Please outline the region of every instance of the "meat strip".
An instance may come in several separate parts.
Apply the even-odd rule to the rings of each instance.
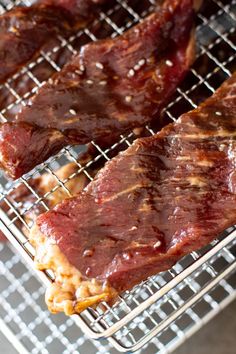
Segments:
[[[103,146],[118,138],[120,134],[137,127],[142,126],[154,118],[158,118],[161,111],[167,103],[178,85],[185,75],[194,58],[194,41],[193,26],[195,13],[192,0],[166,0],[162,8],[148,17],[144,21],[117,38],[104,40],[88,44],[82,48],[80,54],[76,56],[37,93],[18,116],[16,122],[2,124],[0,131],[0,164],[10,177],[17,178],[48,158],[68,144],[84,144],[93,140]]]
[[[215,94],[196,109],[181,116],[175,124],[170,124],[153,137],[137,139],[130,148],[108,162],[84,191],[74,198],[68,199],[52,210],[42,215],[38,218],[30,236],[36,249],[35,264],[40,269],[52,268],[56,276],[55,281],[47,292],[46,299],[49,309],[54,312],[64,311],[68,314],[79,312],[86,307],[89,301],[95,305],[100,301],[96,296],[112,301],[116,293],[120,293],[152,275],[170,268],[185,255],[206,245],[218,236],[222,231],[236,223],[236,72]],[[58,261],[52,258],[52,254],[58,254]],[[71,281],[73,273],[77,276],[75,281]],[[64,264],[66,271],[63,277]]]
[[[98,4],[107,0],[102,0],[98,1],[94,0],[42,0],[37,2],[33,5],[28,7],[16,7],[0,16],[0,59],[1,63],[0,72],[0,83],[3,83],[8,77],[12,75],[33,58],[42,48],[45,44],[52,40],[56,35],[61,34],[66,37],[84,27],[93,20],[99,8]]]

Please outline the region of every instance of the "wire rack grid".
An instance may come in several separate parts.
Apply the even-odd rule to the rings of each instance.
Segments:
[[[235,297],[235,284],[231,284],[232,275],[235,271],[235,234],[233,227],[209,246],[184,258],[170,270],[159,275],[150,278],[130,291],[123,294],[112,308],[105,304],[98,308],[85,311],[79,316],[74,316],[74,320],[86,334],[93,338],[107,338],[118,351],[136,351],[154,337],[155,345],[159,352],[165,352],[167,344],[185,339],[188,327],[193,332],[203,321],[217,311],[220,306],[212,294],[219,285],[225,291],[227,300]],[[70,197],[66,183],[80,174],[85,174],[88,179],[93,180],[89,170],[97,161],[107,162],[114,153],[132,144],[135,134],[131,132],[105,150],[93,142],[97,155],[83,167],[79,161],[81,148],[69,147],[12,184],[1,176],[1,190],[4,207],[0,215],[1,226],[9,239],[32,267],[34,251],[27,238],[27,231],[31,226],[24,217],[27,212],[36,205],[41,205],[46,210],[48,209],[46,197],[62,187]],[[197,17],[197,55],[195,63],[182,85],[178,88],[175,96],[165,111],[163,122],[166,124],[174,120],[182,113],[197,106],[201,101],[212,94],[215,90],[236,68],[236,1],[207,0]],[[114,37],[142,19],[146,14],[152,11],[155,1],[116,0],[108,10],[99,13],[99,18],[88,28],[66,39],[58,37],[50,50],[41,51],[40,56],[21,70],[0,87],[1,96],[0,103],[0,118],[4,121],[10,119],[43,84],[55,71],[59,71],[64,62],[79,49],[82,44],[107,36]],[[50,173],[58,184],[44,195],[41,195],[30,186],[29,179],[42,175],[46,172]],[[33,201],[23,211],[19,201],[10,199],[10,193],[22,183],[32,193]],[[58,178],[56,170],[70,161],[76,162],[78,171],[64,180]],[[22,2],[0,1],[0,10],[3,12]],[[36,272],[46,285],[51,281],[49,274]],[[145,127],[143,135],[155,134],[155,125]],[[198,311],[202,303],[208,308],[204,315]],[[179,323],[184,317],[188,317],[188,324],[185,328]],[[24,2],[29,5],[29,1]]]
[[[118,354],[117,350],[113,348],[113,345],[106,340],[99,341],[95,340],[89,340],[75,324],[73,320],[62,315],[53,316],[45,309],[44,296],[45,289],[35,277],[34,273],[15,251],[6,244],[0,244],[0,329],[20,354],[81,354],[85,353],[94,354]],[[192,309],[188,308],[183,316],[177,320],[172,322],[170,327],[171,333],[165,333],[165,343],[159,336],[150,341],[145,347],[137,352],[137,354],[166,354],[171,352],[217,313],[223,309],[234,297],[236,288],[235,275],[231,274],[230,276],[221,280],[214,289],[210,292],[200,301],[196,307]],[[183,303],[183,293],[174,300]],[[139,317],[140,324],[145,318]],[[200,286],[193,282],[192,287]],[[165,316],[161,312],[159,316]],[[145,326],[142,324],[141,329]]]

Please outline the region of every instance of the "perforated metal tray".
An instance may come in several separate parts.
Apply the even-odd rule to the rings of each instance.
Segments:
[[[121,351],[133,351],[138,349],[155,336],[155,344],[160,352],[165,352],[165,345],[185,339],[187,328],[194,330],[200,325],[202,318],[207,318],[218,311],[218,304],[213,294],[220,285],[227,294],[227,300],[235,297],[235,287],[230,280],[236,269],[235,260],[235,228],[231,228],[209,246],[184,258],[169,271],[150,278],[130,291],[123,294],[115,306],[111,308],[105,304],[96,310],[90,309],[73,318],[83,331],[92,338],[102,338],[107,337],[114,347]],[[182,113],[196,106],[213,92],[236,68],[236,1],[207,0],[197,17],[197,31],[198,45],[196,62],[184,82],[178,89],[176,95],[165,111],[164,123],[175,120]],[[54,71],[59,71],[63,58],[67,58],[79,49],[80,45],[86,42],[107,36],[115,36],[139,21],[151,10],[155,1],[131,1],[115,0],[112,8],[100,13],[100,18],[88,28],[67,40],[59,37],[50,52],[42,52],[35,62],[30,63],[0,88],[0,118],[4,121],[11,118],[20,107]],[[54,193],[60,186],[66,189],[64,181],[59,180],[55,173],[58,167],[74,160],[79,165],[77,174],[84,173],[92,180],[87,168],[99,160],[109,160],[113,151],[123,149],[131,144],[135,135],[131,133],[127,136],[123,136],[111,147],[105,150],[93,143],[98,154],[83,169],[77,161],[82,148],[67,148],[19,180],[13,183],[8,182],[3,175],[1,179],[1,190],[4,207],[0,214],[0,221],[2,229],[20,254],[28,261],[31,268],[34,252],[21,228],[31,228],[24,219],[24,213],[36,203],[41,203],[47,211],[45,196],[38,195],[30,186],[28,182],[29,178],[41,175],[45,172],[51,173],[59,184],[49,193]],[[12,200],[8,194],[22,182],[30,190],[35,200],[22,214],[19,202]],[[50,283],[50,276],[41,272],[36,273],[45,284]],[[15,3],[8,1],[0,1],[3,11],[10,8]],[[144,135],[155,133],[155,127],[146,126]]]

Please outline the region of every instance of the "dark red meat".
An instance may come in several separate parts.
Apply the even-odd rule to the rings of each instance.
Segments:
[[[42,162],[68,144],[83,144],[93,140],[102,145],[112,141],[126,131],[143,125],[159,115],[185,74],[193,60],[194,42],[193,27],[194,19],[193,0],[166,0],[162,9],[153,14],[123,35],[115,39],[110,39],[88,44],[82,48],[80,54],[74,57],[69,64],[49,82],[39,90],[27,107],[19,114],[15,123],[6,123],[1,126],[0,133],[0,163],[10,177],[17,178]]]
[[[226,228],[236,223],[236,73],[215,94],[198,108],[182,116],[177,123],[169,125],[153,137],[139,139],[128,149],[107,163],[87,189],[76,197],[65,201],[52,210],[40,216],[37,220],[38,229],[46,236],[54,240],[67,258],[85,277],[98,279],[103,281],[108,280],[112,287],[119,291],[129,288],[151,275],[169,268],[184,255],[209,243]]]
[[[77,30],[86,26],[94,17],[98,9],[97,3],[103,3],[105,0],[98,1],[94,0],[42,0],[29,7],[16,7],[0,16],[0,59],[1,63],[0,70],[0,83],[5,81],[9,76],[13,74],[18,70],[26,63],[33,58],[42,47],[58,34],[62,34],[66,36]]]

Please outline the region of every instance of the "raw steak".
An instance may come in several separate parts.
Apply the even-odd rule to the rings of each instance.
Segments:
[[[74,198],[68,199],[52,210],[40,216],[30,236],[37,250],[36,261],[40,269],[52,268],[56,275],[56,281],[47,294],[47,304],[53,312],[64,311],[68,313],[79,312],[89,305],[95,304],[105,299],[109,301],[118,293],[133,286],[149,276],[168,269],[183,256],[206,245],[219,235],[223,230],[236,223],[236,72],[214,95],[196,109],[181,116],[177,123],[171,124],[153,137],[137,139],[132,146],[106,164],[94,180],[87,186],[86,190]],[[52,260],[52,254],[57,254],[59,261]],[[86,293],[82,292],[85,281]],[[72,275],[78,278],[74,283]]]
[[[59,151],[63,147],[69,144],[84,144],[93,140],[98,143],[104,145],[118,138],[120,134],[137,127],[142,126],[159,115],[187,71],[193,60],[194,54],[194,36],[193,31],[194,17],[193,0],[166,0],[161,9],[151,15],[142,22],[116,39],[110,39],[88,44],[82,48],[80,54],[76,56],[66,65],[64,69],[39,90],[27,107],[18,115],[16,122],[3,124],[0,129],[0,163],[3,169],[13,178],[17,178]]]

